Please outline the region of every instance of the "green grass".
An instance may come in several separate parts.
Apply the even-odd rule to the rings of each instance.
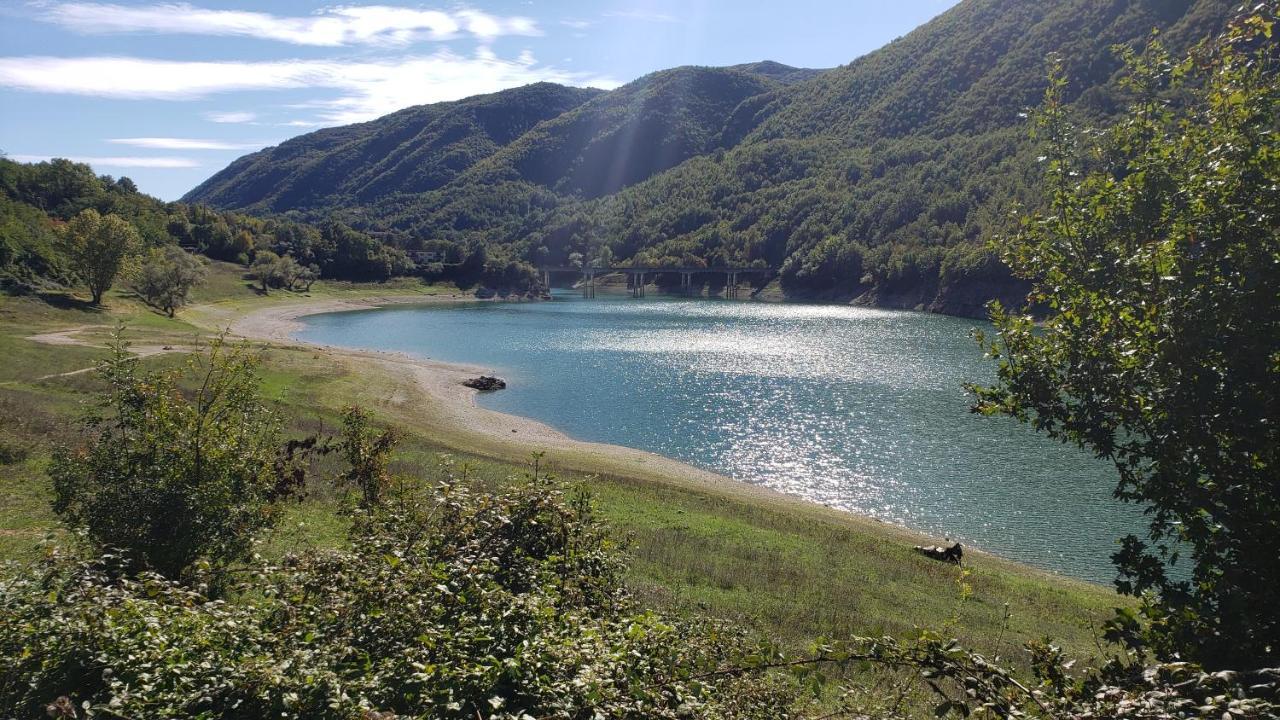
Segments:
[[[1048,635],[1078,657],[1096,655],[1096,628],[1122,600],[1107,588],[1061,578],[978,552],[967,556],[969,575],[912,553],[913,533],[804,502],[719,490],[641,467],[626,467],[591,456],[548,457],[563,481],[587,487],[630,560],[629,582],[640,601],[673,610],[689,610],[734,619],[796,646],[817,638],[852,634],[907,633],[917,627],[946,628],[980,650],[1009,656],[1022,642]],[[77,441],[75,418],[98,384],[92,373],[39,378],[88,366],[103,355],[102,349],[37,344],[26,338],[35,333],[92,324],[91,339],[104,341],[116,322],[125,321],[136,344],[187,344],[238,314],[276,303],[306,301],[291,292],[259,296],[231,265],[214,264],[209,281],[194,297],[201,304],[169,320],[121,292],[110,295],[107,310],[91,310],[64,298],[53,305],[37,298],[0,298],[0,446],[19,450],[23,457],[0,468],[0,556],[17,559],[30,554],[42,536],[59,528],[49,508],[50,487],[44,471],[52,447]],[[442,475],[440,455],[449,452],[475,482],[497,485],[527,472],[527,447],[481,445],[431,421],[431,412],[393,376],[339,354],[295,346],[270,348],[264,355],[263,389],[291,419],[291,433],[333,432],[343,405],[361,403],[405,432],[393,470],[431,483]],[[341,544],[347,523],[340,511],[343,492],[321,481],[303,503],[289,505],[278,530],[265,540],[264,552],[276,555],[307,545]],[[384,297],[457,292],[404,281],[376,286],[317,283],[311,298]],[[173,365],[178,355],[146,357],[148,366]]]

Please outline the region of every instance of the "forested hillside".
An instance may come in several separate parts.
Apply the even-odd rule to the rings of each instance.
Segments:
[[[265,212],[351,206],[399,193],[420,193],[441,187],[475,164],[521,136],[539,122],[559,116],[598,94],[599,90],[570,88],[546,82],[520,88],[449,102],[407,108],[371,122],[316,131],[241,158],[188,193],[188,199],[230,209]]]
[[[265,219],[237,213],[216,211],[205,206],[163,202],[140,192],[128,177],[97,176],[89,165],[62,159],[32,164],[19,163],[0,157],[0,287],[11,292],[34,292],[75,286],[83,274],[69,251],[68,223],[87,211],[122,220],[136,231],[139,246],[129,249],[133,255],[176,244],[209,257],[247,264],[267,251],[291,257],[300,268],[306,268],[317,277],[376,280],[410,272],[413,267],[403,251],[334,221],[315,226],[278,218]]]
[[[1044,92],[1051,55],[1063,58],[1069,109],[1087,122],[1104,122],[1127,103],[1115,79],[1122,63],[1114,45],[1142,46],[1156,29],[1178,52],[1218,30],[1236,6],[1227,0],[1076,0],[1052,3],[1023,0],[967,0],[912,33],[846,66],[825,72],[803,71],[768,62],[725,68],[681,68],[655,73],[548,118],[482,158],[469,157],[445,183],[420,182],[444,161],[429,142],[408,139],[393,155],[413,158],[413,170],[370,155],[374,137],[388,136],[406,115],[444,113],[445,104],[413,108],[370,123],[316,133],[242,159],[190,193],[187,199],[251,212],[300,210],[310,220],[333,216],[360,229],[399,231],[405,247],[452,245],[456,255],[483,243],[535,264],[604,255],[654,264],[749,263],[777,269],[784,289],[792,296],[851,298],[892,306],[922,306],[945,312],[976,315],[990,298],[1017,300],[1024,289],[985,247],[985,240],[1012,229],[1015,208],[1038,206],[1036,154],[1023,118]],[[306,149],[306,159],[274,160],[292,142]]]

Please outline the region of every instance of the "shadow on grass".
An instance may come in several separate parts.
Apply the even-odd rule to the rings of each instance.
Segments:
[[[96,305],[90,301],[79,298],[66,292],[40,292],[35,295],[42,301],[54,308],[81,312],[89,314],[101,314],[106,311],[102,306]]]

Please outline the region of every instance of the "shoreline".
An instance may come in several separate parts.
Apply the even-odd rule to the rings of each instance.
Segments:
[[[227,326],[232,335],[259,342],[319,350],[339,361],[373,362],[394,376],[408,381],[428,399],[432,416],[426,424],[437,430],[452,429],[446,434],[455,440],[472,439],[464,449],[488,456],[510,460],[516,452],[523,458],[534,452],[548,452],[548,463],[580,471],[598,470],[621,463],[634,463],[645,470],[637,479],[656,473],[666,476],[682,476],[703,487],[758,498],[798,500],[818,509],[825,506],[760,486],[749,484],[655,453],[619,445],[578,440],[538,420],[484,408],[475,401],[480,392],[462,385],[463,380],[494,371],[488,368],[435,360],[408,353],[315,343],[293,336],[304,324],[301,319],[312,315],[382,308],[397,305],[431,305],[462,302],[485,302],[469,298],[392,297],[383,298],[309,301],[258,309],[232,319]],[[483,452],[499,447],[513,452]],[[629,475],[610,467],[608,474]],[[889,525],[867,517],[865,521]],[[402,399],[397,405],[409,405]]]
[[[397,305],[431,305],[487,301],[461,297],[393,296],[350,299],[307,299],[233,314],[223,325],[232,335],[282,348],[304,348],[315,351],[356,373],[371,363],[394,380],[397,390],[379,401],[376,408],[402,422],[425,430],[448,448],[500,461],[525,462],[536,452],[545,452],[544,465],[551,473],[562,470],[617,478],[624,481],[656,482],[692,491],[716,495],[728,501],[758,503],[770,508],[809,516],[815,521],[832,521],[858,530],[874,532],[908,545],[942,543],[942,539],[905,526],[821,504],[800,496],[741,481],[651,452],[624,446],[578,440],[538,420],[482,408],[475,402],[479,391],[461,385],[463,380],[493,371],[489,368],[434,360],[403,352],[366,349],[316,343],[295,338],[294,333],[305,326],[301,318],[320,314],[375,309]],[[965,554],[1064,582],[1100,587],[1105,585],[1022,562],[967,545]]]

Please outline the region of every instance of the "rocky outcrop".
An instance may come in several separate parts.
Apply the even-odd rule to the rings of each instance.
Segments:
[[[467,387],[486,392],[494,391],[506,388],[506,382],[500,378],[482,375],[482,376],[465,380],[462,384]]]

